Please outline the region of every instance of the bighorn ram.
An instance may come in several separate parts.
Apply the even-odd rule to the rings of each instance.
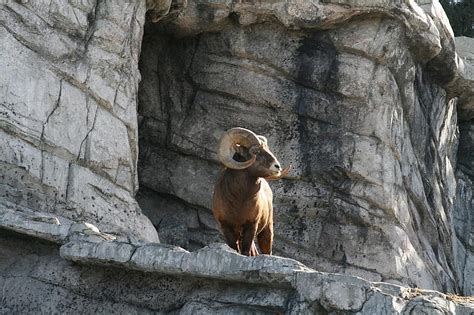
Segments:
[[[269,149],[265,137],[259,136],[247,129],[237,127],[229,130],[223,135],[219,143],[218,154],[220,160],[226,167],[219,176],[215,186],[213,198],[213,214],[219,225],[228,245],[243,255],[256,256],[258,252],[254,241],[256,237],[261,251],[265,254],[271,254],[273,238],[273,219],[272,192],[267,180],[274,180],[279,179],[288,174],[290,166],[282,170],[279,162]]]

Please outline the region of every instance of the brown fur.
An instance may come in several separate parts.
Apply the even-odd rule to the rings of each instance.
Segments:
[[[256,155],[256,162],[248,168],[241,170],[237,170],[226,168],[221,172],[216,183],[213,198],[213,214],[220,226],[228,245],[243,255],[252,256],[257,256],[258,252],[254,242],[256,238],[261,251],[265,254],[272,254],[273,230],[273,207],[272,202],[273,196],[270,186],[265,178],[277,179],[288,173],[289,167],[276,176],[274,171],[269,169],[273,164],[279,163],[264,143]],[[248,153],[241,149],[239,153],[245,158]]]

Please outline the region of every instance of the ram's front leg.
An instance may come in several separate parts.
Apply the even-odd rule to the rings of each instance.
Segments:
[[[254,241],[256,235],[257,227],[257,223],[248,223],[243,226],[242,235],[241,250],[241,254],[248,256],[252,256],[256,255],[256,250],[255,246]]]
[[[221,225],[221,229],[224,235],[227,245],[228,245],[239,253],[241,253],[241,249],[239,245],[239,234],[238,230],[234,227],[230,225],[224,223],[222,224]]]
[[[250,251],[249,256],[258,256],[259,254],[258,249],[257,251],[257,247],[254,241],[253,243],[252,241],[252,245]]]

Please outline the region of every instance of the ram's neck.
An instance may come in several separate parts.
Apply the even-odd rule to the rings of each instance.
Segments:
[[[224,175],[224,185],[225,189],[232,198],[236,200],[246,200],[251,198],[257,194],[260,189],[261,179],[257,177],[250,175],[247,170],[240,170],[226,169]]]

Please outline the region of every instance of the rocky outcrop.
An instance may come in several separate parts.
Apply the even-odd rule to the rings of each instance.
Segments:
[[[457,116],[468,121],[472,107],[468,96],[473,86],[462,72],[461,61],[454,49],[454,39],[445,14],[437,0],[420,7],[412,2],[406,5],[378,4],[363,1],[342,7],[338,1],[325,4],[306,1],[278,2],[258,5],[239,3],[194,1],[172,22],[162,26],[146,24],[140,68],[143,78],[139,91],[140,137],[139,177],[144,193],[139,199],[146,213],[164,213],[149,215],[166,241],[192,249],[215,238],[218,233],[208,221],[213,182],[218,170],[216,151],[217,140],[224,130],[236,125],[246,127],[268,137],[272,149],[284,164],[294,164],[291,178],[274,184],[276,237],[275,253],[296,259],[317,270],[345,273],[376,281],[385,281],[447,291],[460,290],[462,276],[455,264],[464,259],[455,252],[456,235],[453,231],[453,211],[456,195]],[[454,97],[462,84],[464,93],[458,103]],[[180,237],[167,237],[178,227]],[[175,212],[176,220],[165,214]]]
[[[8,3],[0,5],[1,68],[0,87],[0,207],[18,211],[24,208],[56,214],[72,220],[91,222],[112,233],[126,235],[136,239],[158,240],[155,229],[141,212],[134,198],[138,185],[136,166],[137,160],[137,142],[136,99],[140,75],[137,69],[145,15],[145,1],[118,6],[111,3],[93,1],[74,4],[52,3],[46,7],[42,2]]]

